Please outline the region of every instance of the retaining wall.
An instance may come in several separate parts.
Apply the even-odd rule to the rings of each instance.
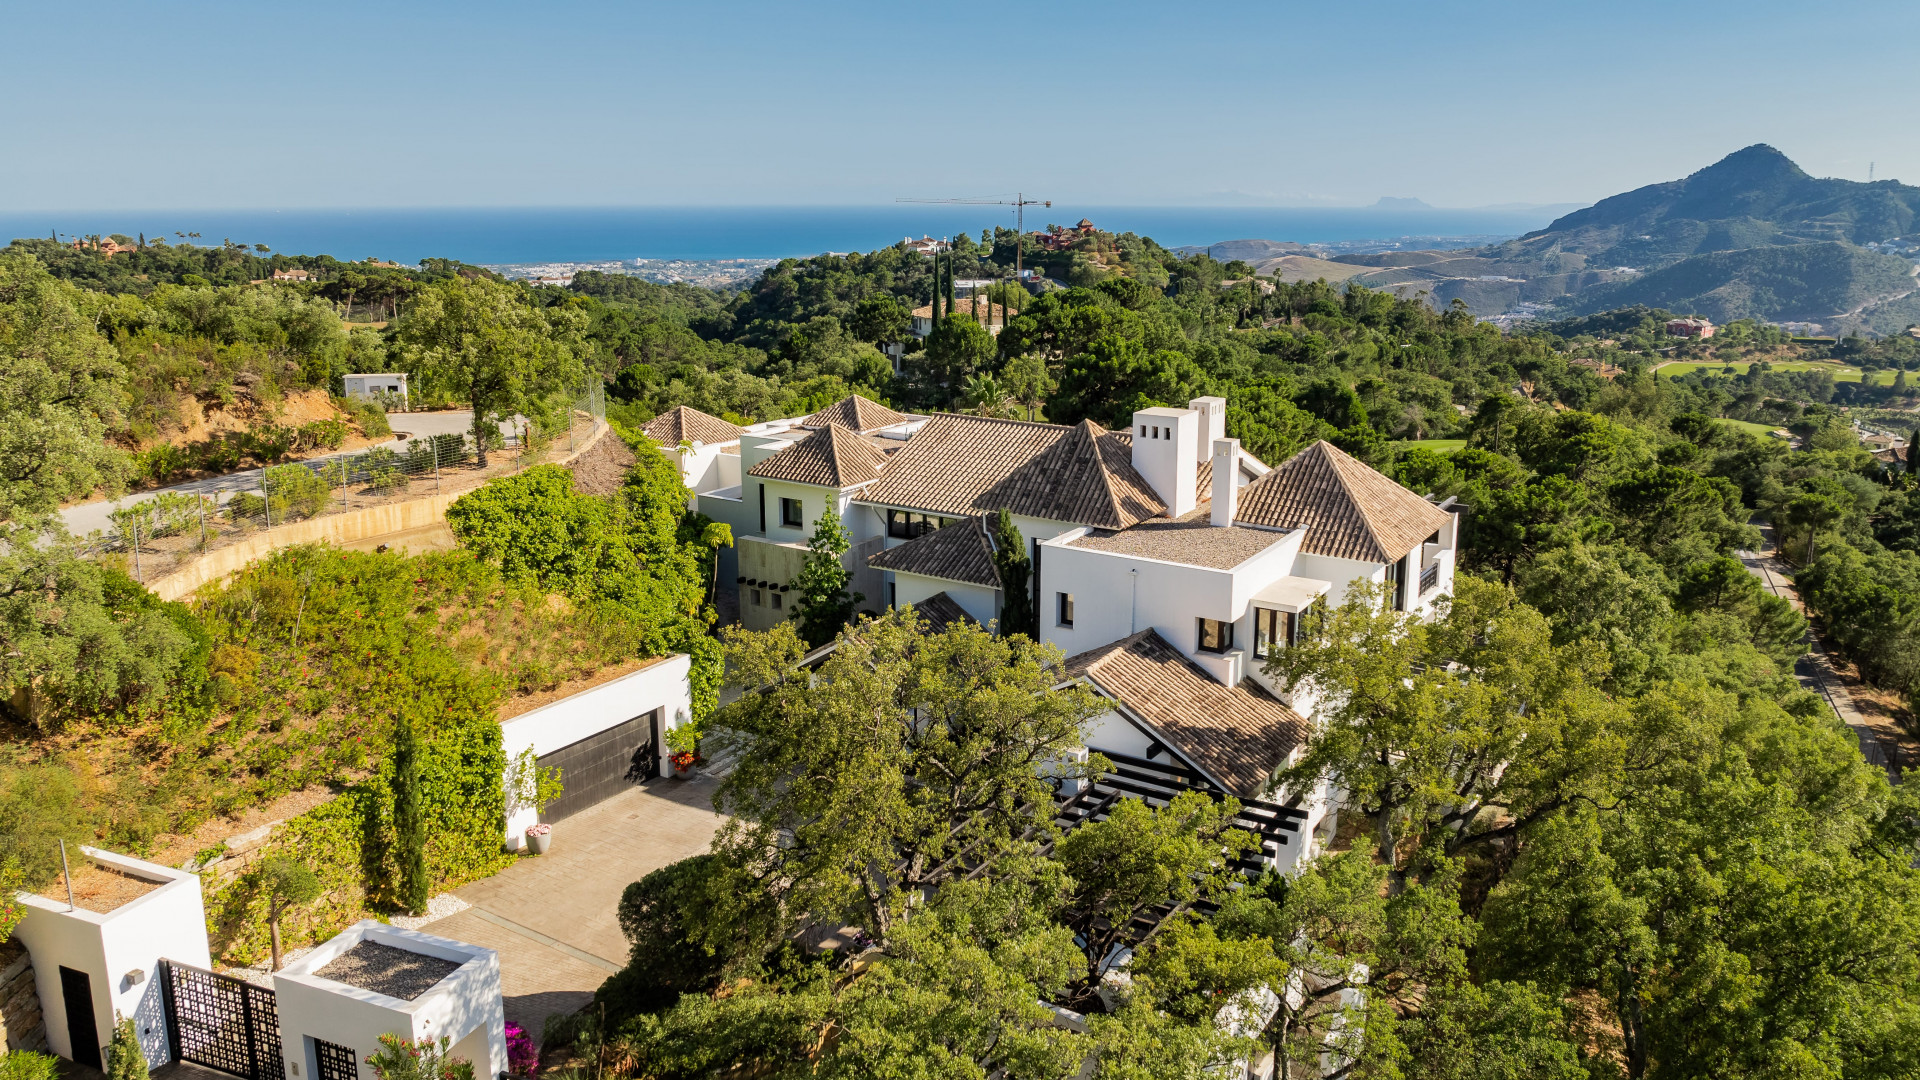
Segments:
[[[44,1022],[31,959],[25,947],[17,941],[0,942],[0,1038],[5,1051],[25,1051],[49,1052]]]
[[[388,534],[429,526],[443,520],[448,509],[465,491],[314,518],[262,531],[250,538],[211,552],[178,571],[155,580],[148,587],[160,598],[170,601],[185,600],[203,585],[223,579],[275,549],[315,542],[341,544],[369,540]],[[604,423],[576,451],[552,462],[565,466],[590,449],[611,430]]]

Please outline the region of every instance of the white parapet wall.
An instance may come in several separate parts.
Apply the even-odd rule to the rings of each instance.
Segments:
[[[204,968],[211,967],[205,916],[198,875],[89,847],[81,847],[74,854],[117,872],[159,886],[104,913],[75,907],[34,894],[19,894],[28,912],[13,933],[31,953],[50,1048],[60,1056],[76,1061],[64,991],[62,967],[85,976],[92,1001],[93,1022],[102,1061],[118,1015],[132,1017],[150,1068],[167,1063],[169,1054],[158,962],[163,959]]]
[[[503,747],[510,769],[515,759],[529,748],[537,759],[658,709],[662,710],[661,734],[663,743],[666,731],[691,721],[690,661],[685,653],[658,658],[641,669],[502,722]],[[505,842],[516,851],[524,842],[524,830],[538,821],[538,815],[531,807],[523,807],[510,814],[505,824]],[[664,744],[655,747],[661,773],[668,771]]]
[[[379,1049],[379,1037],[387,1033],[410,1039],[451,1039],[453,1055],[473,1062],[476,1076],[484,1079],[502,1075],[508,1067],[498,955],[492,950],[364,919],[273,976],[283,1056],[290,1080],[318,1080],[318,1041],[352,1051],[359,1080],[376,1080],[365,1059]],[[460,965],[421,995],[409,1001],[314,974],[364,940]]]

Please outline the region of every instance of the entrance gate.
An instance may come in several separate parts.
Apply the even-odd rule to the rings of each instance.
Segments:
[[[275,992],[239,979],[162,959],[159,968],[170,1049],[175,1060],[190,1062],[249,1080],[285,1080]]]

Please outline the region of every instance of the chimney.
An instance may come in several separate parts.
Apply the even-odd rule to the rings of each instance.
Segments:
[[[1190,400],[1188,408],[1196,412],[1200,420],[1197,431],[1196,462],[1205,460],[1214,452],[1214,443],[1226,437],[1225,424],[1226,399],[1221,397],[1203,397]]]
[[[1136,412],[1133,417],[1132,436],[1132,463],[1167,507],[1169,516],[1177,518],[1191,512],[1197,504],[1196,492],[1199,442],[1197,435],[1201,418],[1195,410],[1158,407]]]
[[[1212,463],[1211,524],[1216,527],[1231,527],[1237,513],[1237,501],[1240,443],[1237,439],[1218,438],[1212,442]]]

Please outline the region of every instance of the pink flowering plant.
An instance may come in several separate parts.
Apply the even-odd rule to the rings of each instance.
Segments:
[[[531,1077],[537,1073],[539,1066],[538,1044],[519,1024],[508,1022],[505,1026],[505,1036],[510,1073],[516,1076]]]
[[[365,1060],[372,1067],[378,1080],[475,1080],[475,1069],[470,1061],[452,1057],[449,1051],[451,1039],[443,1036],[437,1042],[431,1038],[412,1040],[388,1033],[379,1036],[380,1048]]]
[[[525,835],[531,837],[548,835],[551,831],[551,825],[548,823],[541,823],[528,827],[525,831]]]

